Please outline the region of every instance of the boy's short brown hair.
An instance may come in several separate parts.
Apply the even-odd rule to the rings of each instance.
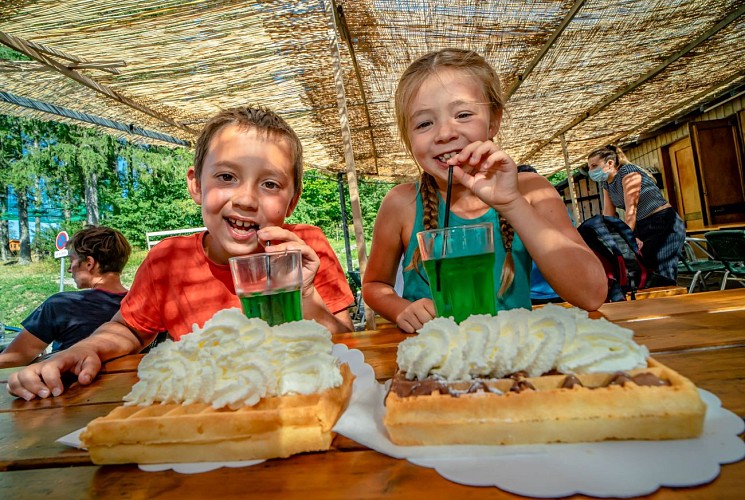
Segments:
[[[297,135],[287,122],[275,113],[267,108],[258,106],[254,107],[237,107],[225,109],[209,120],[202,130],[195,146],[194,170],[197,181],[201,183],[201,175],[204,161],[212,139],[224,126],[235,125],[243,129],[255,129],[269,138],[286,140],[290,148],[293,162],[294,193],[296,198],[302,192],[303,161],[303,154],[302,145]]]
[[[75,233],[67,245],[68,250],[83,258],[92,257],[99,265],[100,273],[114,272],[121,273],[129,258],[131,251],[131,246],[122,233],[109,227],[103,226],[92,226]]]

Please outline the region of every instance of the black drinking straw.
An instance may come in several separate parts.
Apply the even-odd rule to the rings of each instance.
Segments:
[[[453,174],[453,167],[451,164],[448,168],[448,175],[445,207],[444,224],[444,228],[449,227],[449,222]],[[441,290],[440,275],[441,260],[439,259],[435,262],[436,268],[436,288],[439,292]],[[447,230],[443,234],[442,255],[445,255],[446,248]]]
[[[270,255],[266,253],[265,253],[266,280],[266,288],[268,291],[271,285],[271,270]],[[266,252],[266,248],[271,245],[271,241],[267,241],[265,245],[265,252]]]

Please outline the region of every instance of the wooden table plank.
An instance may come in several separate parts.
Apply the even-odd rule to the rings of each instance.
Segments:
[[[90,386],[82,386],[75,382],[60,396],[28,401],[12,396],[4,390],[0,391],[0,415],[4,412],[30,411],[40,409],[76,406],[83,405],[93,405],[105,403],[121,403],[123,396],[127,394],[137,380],[136,372],[119,373],[107,374],[100,375]]]
[[[668,351],[680,351],[708,347],[719,347],[745,345],[745,309],[736,311],[693,312],[642,320],[621,321],[615,322],[620,326],[631,329],[634,333],[635,341],[648,347],[652,353]]]
[[[716,395],[722,402],[723,407],[745,418],[745,347],[732,347],[734,348],[711,349],[655,355],[655,359],[686,376],[698,387],[709,391]]]
[[[121,403],[50,408],[33,411],[25,411],[0,413],[0,471],[56,466],[92,465],[87,451],[77,449],[55,442],[61,437],[85,426],[93,419],[107,414]],[[0,498],[11,498],[1,494]]]
[[[225,468],[198,474],[179,474],[172,471],[156,472],[142,472],[135,466],[118,466],[59,468],[0,473],[0,498],[69,498],[73,491],[87,498],[157,498],[161,499],[245,497],[294,499],[305,500],[312,498],[337,499],[357,499],[378,498],[435,500],[456,498],[521,499],[526,497],[516,496],[493,487],[470,487],[448,481],[431,469],[424,468],[371,451],[317,453],[296,456],[283,460],[272,460],[248,468]],[[686,498],[700,500],[715,498],[739,498],[745,489],[745,461],[724,466],[718,478],[708,485],[688,488],[663,488],[647,498],[659,500]],[[582,495],[567,498],[587,498]]]
[[[702,312],[720,310],[745,310],[745,287],[743,288],[720,291],[705,292],[657,298],[639,301],[628,301],[602,304],[599,310],[607,319],[614,322],[661,316],[666,316],[696,312]]]

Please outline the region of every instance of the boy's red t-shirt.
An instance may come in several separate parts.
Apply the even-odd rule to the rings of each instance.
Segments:
[[[206,232],[186,236],[178,236],[165,239],[152,248],[138,269],[133,283],[127,296],[122,300],[120,312],[124,320],[132,327],[140,332],[154,334],[165,330],[175,340],[192,331],[194,323],[200,327],[218,311],[227,308],[242,306],[236,295],[229,266],[216,264],[206,257],[203,247],[203,239]],[[338,259],[320,228],[303,224],[287,224],[282,227],[295,233],[319,255],[320,267],[313,284],[329,310],[335,314],[351,306],[354,298]]]

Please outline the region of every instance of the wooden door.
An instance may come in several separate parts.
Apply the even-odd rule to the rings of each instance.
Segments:
[[[745,186],[743,182],[742,163],[738,142],[736,122],[733,118],[690,123],[690,127],[694,156],[700,172],[704,199],[703,206],[710,224],[720,224],[745,221]]]
[[[668,151],[670,163],[676,185],[677,211],[684,220],[687,229],[694,229],[703,227],[705,223],[702,210],[699,181],[696,171],[690,139],[686,137],[670,145]]]

